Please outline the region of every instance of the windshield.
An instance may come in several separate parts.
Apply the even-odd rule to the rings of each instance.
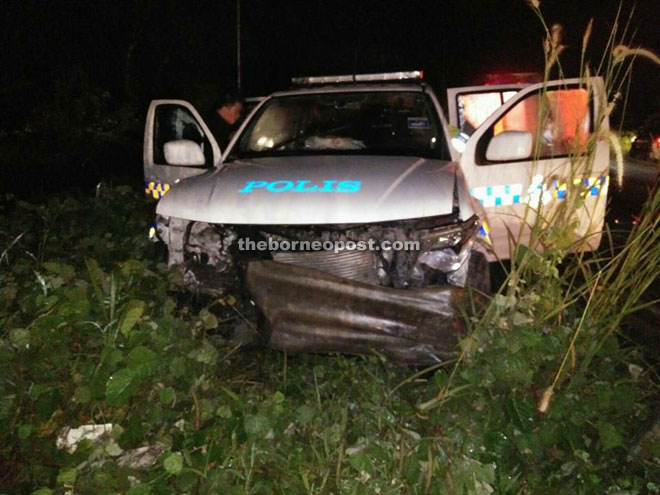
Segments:
[[[445,140],[430,98],[422,92],[390,91],[373,91],[369,92],[348,92],[296,95],[276,97],[267,102],[254,117],[241,136],[231,155],[238,158],[300,154],[364,154],[416,156],[447,159]]]

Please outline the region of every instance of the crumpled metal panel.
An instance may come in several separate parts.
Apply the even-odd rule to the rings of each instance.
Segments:
[[[266,260],[249,262],[246,275],[247,287],[257,307],[261,310],[270,329],[269,345],[273,348],[290,352],[339,352],[351,354],[369,354],[375,350],[396,362],[408,364],[430,364],[455,354],[459,337],[465,330],[463,314],[471,307],[470,296],[465,289],[451,286],[431,287],[415,290],[394,289],[352,281],[313,269]]]

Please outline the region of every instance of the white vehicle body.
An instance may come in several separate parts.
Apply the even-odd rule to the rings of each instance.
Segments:
[[[599,243],[604,219],[609,160],[606,114],[602,116],[604,89],[601,79],[567,80],[525,86],[519,85],[497,88],[507,92],[507,99],[472,130],[461,155],[452,145],[448,123],[433,90],[424,84],[330,84],[276,93],[260,101],[244,122],[225,150],[221,151],[206,125],[191,104],[180,100],[159,100],[152,102],[147,115],[144,152],[145,192],[159,200],[160,236],[168,243],[171,263],[186,264],[188,250],[199,260],[201,250],[215,269],[227,265],[228,250],[215,246],[226,241],[220,230],[227,228],[227,240],[245,228],[267,231],[271,226],[280,236],[319,228],[318,236],[333,238],[373,235],[391,236],[406,232],[416,239],[433,239],[421,252],[408,256],[408,279],[395,281],[391,276],[349,278],[403,288],[420,286],[420,263],[442,270],[449,282],[460,286],[466,282],[467,263],[477,229],[485,239],[488,259],[508,259],[513,240],[525,243],[540,211],[545,216],[564,201],[573,186],[583,185],[584,204],[577,212],[577,235],[588,240],[575,249],[594,249]],[[358,140],[334,136],[306,136],[303,155],[277,154],[276,136],[260,136],[262,149],[272,154],[241,156],[240,149],[247,142],[258,142],[254,129],[273,103],[306,96],[377,94],[417,95],[429,102],[435,117],[407,117],[407,132],[430,128],[429,119],[437,119],[438,128],[432,140],[444,140],[446,159],[427,156],[365,153]],[[492,87],[471,88],[450,91],[449,112],[454,125],[459,124],[458,94],[494,91]],[[549,101],[551,127],[541,133],[532,113],[540,113],[541,101]],[[578,147],[587,147],[587,140],[595,146],[591,161],[575,159],[567,146],[578,141]],[[428,260],[438,251],[455,253],[449,263]],[[451,244],[443,232],[452,232],[461,227],[460,239]],[[391,260],[375,261],[372,269],[379,274]],[[159,120],[161,110],[166,117],[168,132]],[[411,223],[435,219],[419,227],[410,227]],[[212,225],[216,234],[200,234]],[[300,261],[303,266],[316,267],[312,262]],[[190,242],[197,234],[204,241]],[[326,259],[318,267],[329,267]],[[351,262],[340,257],[338,263]]]

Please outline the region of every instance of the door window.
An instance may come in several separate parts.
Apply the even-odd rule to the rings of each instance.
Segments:
[[[510,98],[516,94],[516,90],[501,91],[466,93],[459,94],[457,97],[458,123],[461,130],[469,135],[477,128],[497,109]]]
[[[588,92],[583,88],[572,88],[533,93],[517,103],[495,122],[483,136],[477,146],[477,164],[484,165],[499,163],[485,159],[487,146],[492,137],[506,131],[522,131],[531,133],[533,138],[533,149],[539,160],[566,156],[585,152],[591,128],[591,116]]]
[[[213,157],[212,148],[199,123],[190,111],[186,108],[182,106],[174,104],[161,104],[156,109],[154,124],[153,145],[154,163],[158,165],[168,165],[165,159],[164,152],[164,146],[166,142],[184,139],[193,141],[200,145],[204,153],[206,166],[212,165],[213,161]]]

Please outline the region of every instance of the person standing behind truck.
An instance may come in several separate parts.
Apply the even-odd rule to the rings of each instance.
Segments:
[[[224,153],[230,141],[238,127],[238,123],[243,111],[243,100],[239,94],[230,92],[223,94],[205,120],[221,150]]]

